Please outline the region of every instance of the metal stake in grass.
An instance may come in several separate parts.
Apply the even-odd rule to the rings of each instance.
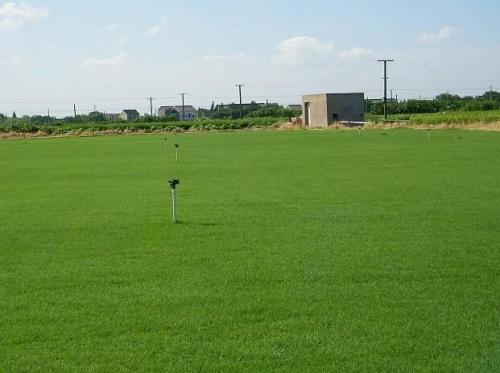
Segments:
[[[176,153],[176,162],[178,162],[179,158],[179,144],[175,144],[174,147],[175,145]]]
[[[180,183],[180,180],[176,179],[172,179],[174,180],[169,180],[169,182],[172,194],[172,209],[173,219],[173,223],[177,223],[176,210],[176,191],[177,185],[181,184]]]

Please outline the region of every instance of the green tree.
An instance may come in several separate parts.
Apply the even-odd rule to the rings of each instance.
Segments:
[[[88,114],[88,121],[93,122],[103,122],[105,121],[105,117],[103,113],[95,111]]]

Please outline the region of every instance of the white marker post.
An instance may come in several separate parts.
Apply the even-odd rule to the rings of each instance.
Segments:
[[[176,210],[176,188],[180,183],[181,182],[177,179],[174,179],[169,181],[170,186],[172,193],[172,206],[173,222],[174,224],[177,223]]]
[[[427,133],[428,141],[430,141],[430,134],[431,130],[429,129],[428,128]]]
[[[176,153],[176,162],[180,161],[179,160],[179,144],[175,144],[174,147],[175,145]]]

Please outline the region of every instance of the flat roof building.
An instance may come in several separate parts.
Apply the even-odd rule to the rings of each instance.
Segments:
[[[303,112],[304,120],[303,122],[306,127],[327,127],[337,122],[364,122],[364,114],[365,110],[364,93],[326,93],[322,94],[307,95],[303,96]]]

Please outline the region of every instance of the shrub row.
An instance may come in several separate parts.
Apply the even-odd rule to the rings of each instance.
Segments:
[[[43,132],[50,135],[64,134],[70,132],[82,132],[87,131],[94,132],[98,132],[111,130],[136,132],[141,131],[147,132],[180,130],[185,131],[190,129],[207,130],[223,130],[266,127],[270,127],[285,120],[284,118],[268,117],[263,118],[225,119],[198,120],[189,122],[129,122],[90,123],[58,124],[38,124],[30,123],[21,119],[16,121],[11,120],[7,122],[0,123],[0,132],[6,132],[30,133]]]

